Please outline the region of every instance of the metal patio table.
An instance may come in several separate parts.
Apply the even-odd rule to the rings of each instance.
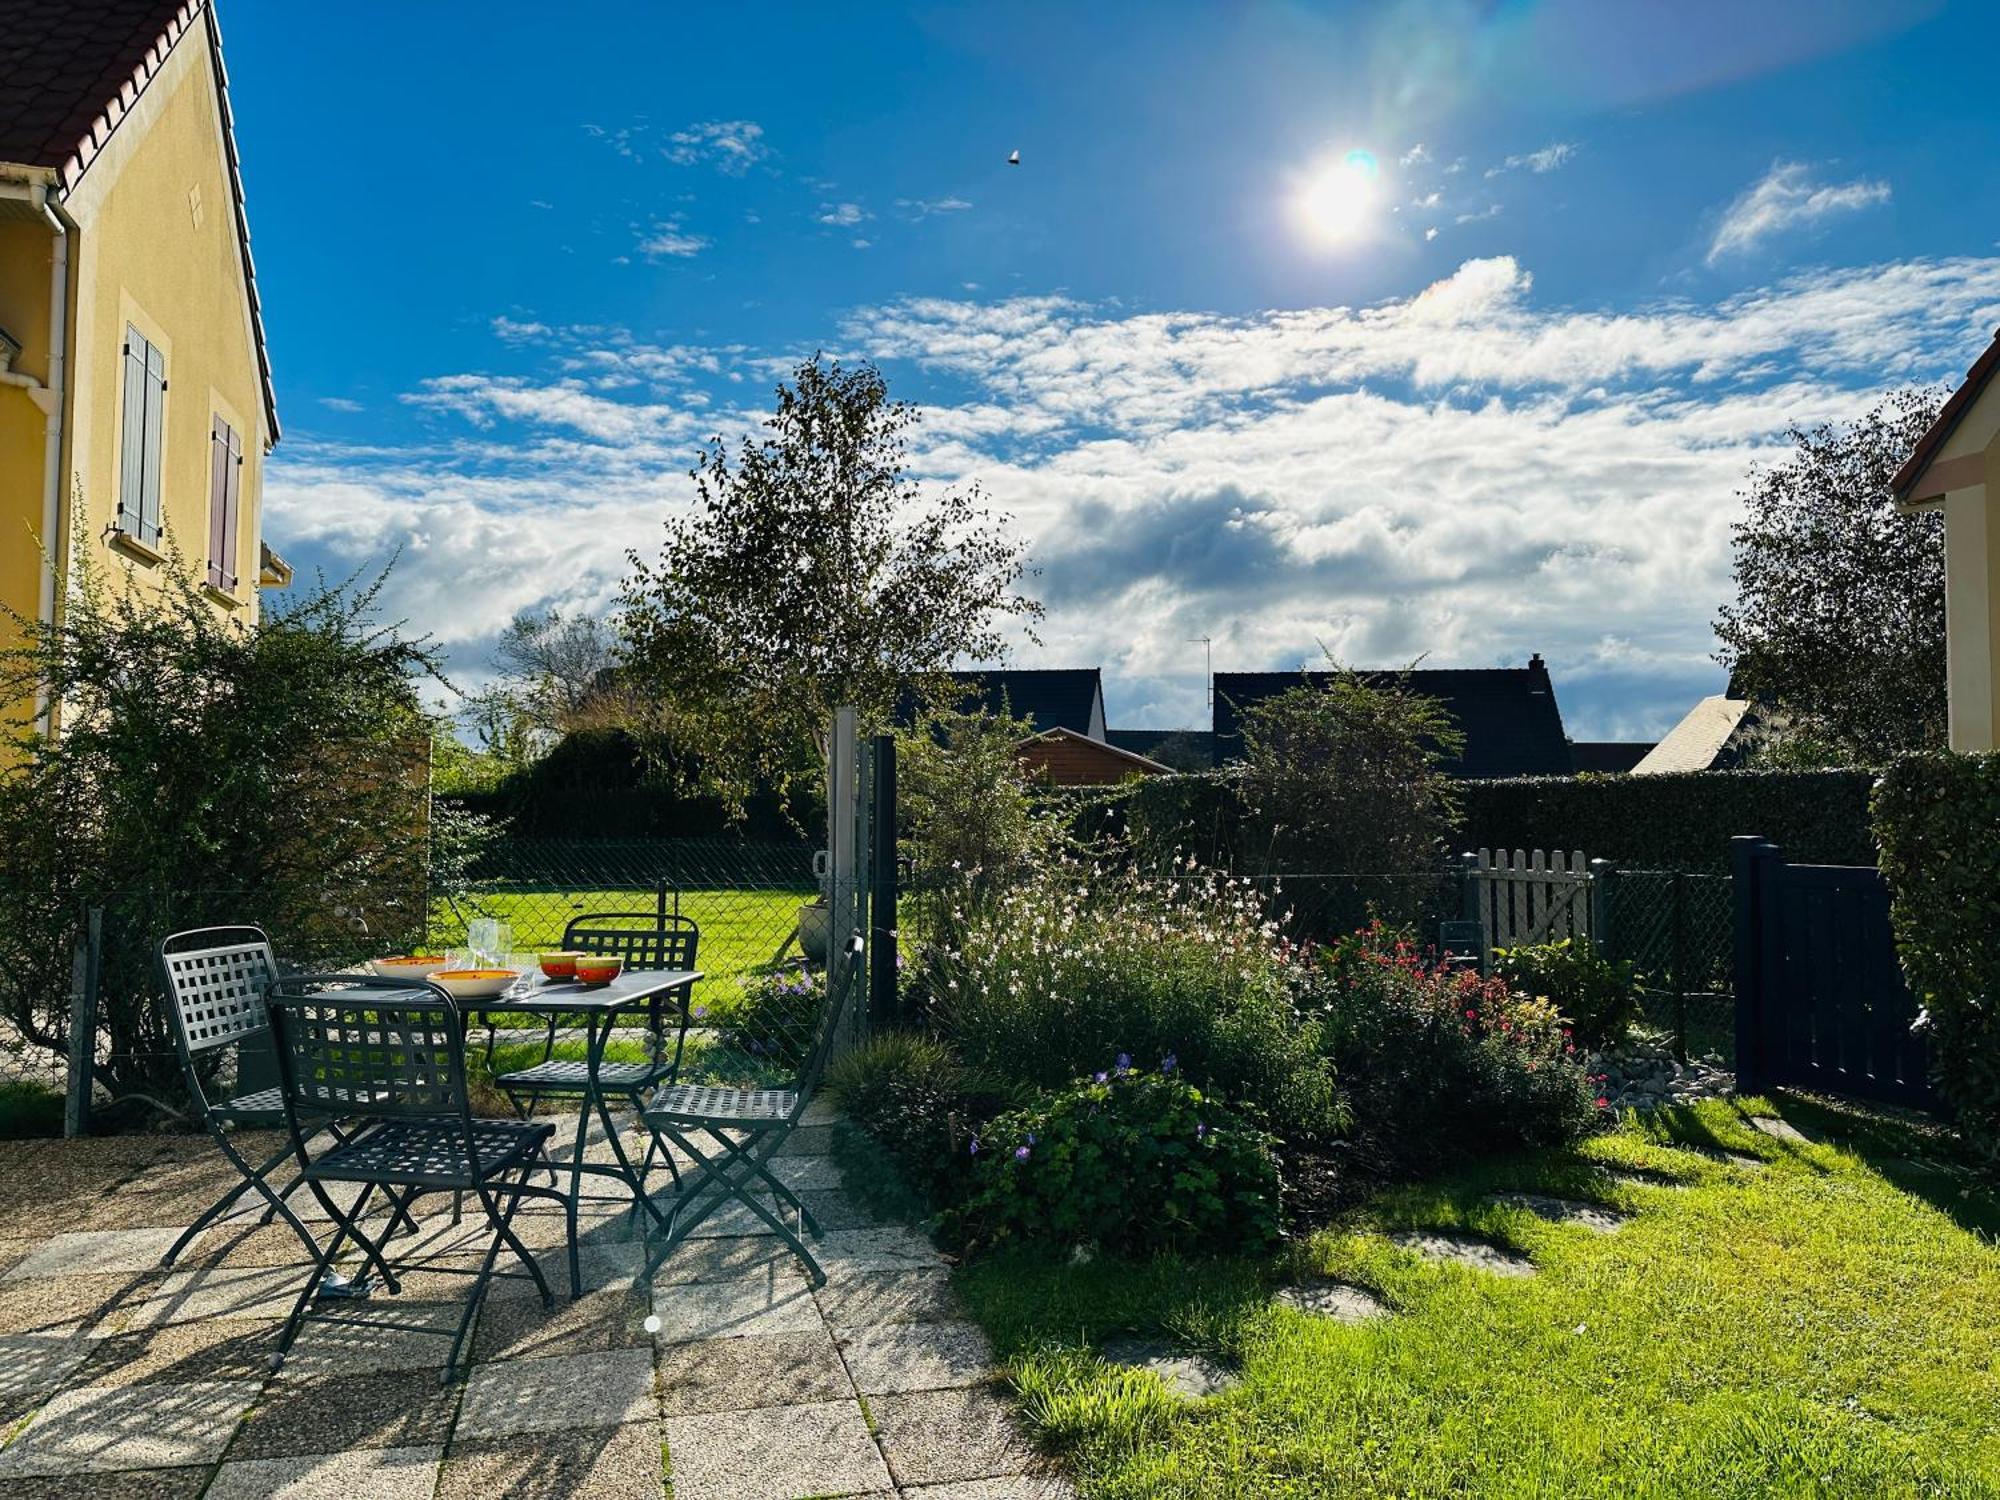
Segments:
[[[581,1101],[570,1178],[570,1198],[578,1203],[585,1201],[581,1192],[583,1174],[613,1177],[631,1190],[635,1209],[642,1207],[664,1228],[667,1218],[646,1194],[641,1174],[631,1163],[596,1079],[619,1015],[646,1007],[656,996],[679,989],[684,1028],[692,985],[704,977],[702,970],[625,970],[603,987],[587,988],[572,981],[551,981],[537,975],[501,996],[461,1001],[467,1016],[520,1015],[548,1018],[576,1014],[584,1019],[587,1072],[590,1083]],[[616,1162],[590,1164],[584,1157],[593,1108],[606,1131]],[[581,1295],[580,1269],[575,1243],[569,1246],[572,1297]]]

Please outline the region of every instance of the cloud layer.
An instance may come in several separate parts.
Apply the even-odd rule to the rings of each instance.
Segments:
[[[1802,163],[1780,161],[1761,179],[1735,199],[1720,219],[1705,259],[1711,266],[1730,256],[1751,251],[1769,239],[1794,228],[1813,225],[1825,219],[1886,203],[1892,194],[1887,181],[1859,179],[1844,183],[1826,184],[1815,182],[1812,169]]]

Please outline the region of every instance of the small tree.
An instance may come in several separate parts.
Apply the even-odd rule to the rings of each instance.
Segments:
[[[477,822],[428,805],[432,721],[421,711],[417,684],[437,674],[431,652],[372,618],[380,581],[310,590],[247,625],[216,610],[175,555],[158,590],[110,590],[87,567],[77,568],[59,624],[13,617],[11,643],[0,649],[0,701],[30,701],[39,690],[60,707],[59,733],[19,724],[0,754],[0,1023],[28,1042],[63,1052],[83,1041],[66,1035],[71,946],[86,906],[106,910],[101,1022],[110,1052],[96,1076],[114,1094],[176,1099],[179,1083],[151,949],[172,928],[248,920],[266,926],[290,961],[323,965],[422,939],[429,899],[459,886],[482,833]]]
[[[469,697],[465,707],[485,751],[517,764],[541,754],[564,735],[580,729],[626,727],[636,716],[618,666],[618,638],[608,623],[597,616],[554,609],[519,613],[501,633],[492,655],[499,674],[489,687]]]
[[[1944,563],[1941,516],[1901,514],[1890,496],[1889,481],[1935,418],[1943,393],[1925,388],[1887,397],[1852,424],[1791,430],[1794,452],[1786,461],[1754,474],[1744,498],[1748,515],[1734,527],[1736,602],[1722,607],[1714,627],[1736,692],[1775,702],[1789,726],[1764,759],[1776,764],[1828,761],[1879,764],[1900,751],[1944,746],[1947,738]]]
[[[1270,827],[1272,861],[1298,869],[1389,875],[1414,874],[1434,868],[1443,841],[1459,819],[1459,795],[1441,763],[1463,751],[1463,737],[1440,701],[1411,691],[1403,678],[1373,681],[1330,661],[1335,669],[1318,685],[1310,680],[1247,708],[1243,715],[1245,801],[1253,813]]]
[[[746,438],[734,455],[716,438],[692,473],[698,495],[693,513],[669,521],[659,559],[649,564],[633,553],[618,622],[633,686],[680,715],[669,731],[697,752],[701,772],[735,809],[760,779],[782,794],[798,776],[817,770],[832,710],[843,703],[858,706],[865,728],[880,729],[912,697],[931,691],[956,658],[996,659],[1004,654],[1003,620],[1038,620],[1041,606],[1015,591],[1024,571],[1024,550],[979,503],[979,490],[928,489],[906,473],[908,434],[918,419],[914,407],[890,400],[884,380],[870,364],[849,368],[815,357],[778,389],[777,409],[760,437]]]

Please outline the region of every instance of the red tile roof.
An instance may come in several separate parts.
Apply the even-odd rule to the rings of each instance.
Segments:
[[[1897,500],[1907,500],[1935,456],[2000,367],[2000,331],[1970,368],[1963,382],[1951,395],[1930,427],[1919,440],[1913,452],[1891,481],[1891,493]]]
[[[238,240],[271,440],[280,435],[275,398],[250,241],[226,75],[221,62],[219,33],[209,0],[0,0],[0,162],[53,169],[65,195],[75,186],[182,38],[192,30],[212,52]]]
[[[0,49],[0,161],[58,169],[91,137],[114,100],[121,108],[133,99],[168,47],[161,45],[171,28],[177,33],[199,7],[188,0],[6,0],[0,27],[6,42]]]

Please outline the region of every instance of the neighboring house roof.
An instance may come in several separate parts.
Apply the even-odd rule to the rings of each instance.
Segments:
[[[274,443],[280,430],[250,243],[239,161],[217,25],[209,0],[5,0],[0,37],[6,56],[0,64],[0,161],[54,171],[61,195],[72,191],[180,42],[197,31],[212,60],[240,254],[269,427]]]
[[[1168,754],[1180,747],[1197,754],[1205,765],[1213,763],[1214,734],[1211,729],[1106,729],[1106,742],[1116,747],[1150,759],[1157,758],[1165,750]]]
[[[1590,742],[1572,741],[1570,748],[1574,771],[1581,773],[1613,774],[1631,771],[1654,747],[1654,742]]]
[[[1411,692],[1440,700],[1466,738],[1463,754],[1445,766],[1455,777],[1474,778],[1571,774],[1573,762],[1550,678],[1540,655],[1523,668],[1455,669],[1417,669],[1406,672],[1363,671],[1362,678],[1384,684],[1403,682]],[[1240,711],[1307,681],[1322,686],[1333,674],[1326,672],[1215,673],[1214,733],[1217,765],[1241,755]]]
[[[1632,774],[1639,775],[1731,768],[1741,761],[1747,737],[1755,728],[1755,704],[1752,700],[1715,695],[1704,698],[1632,768]]]
[[[1051,783],[1057,786],[1114,785],[1135,776],[1169,774],[1171,768],[1149,758],[1060,726],[1022,739],[1018,747],[1023,763],[1046,774]]]
[[[1029,719],[1038,731],[1061,726],[1093,740],[1103,736],[1101,672],[1098,668],[1079,669],[998,669],[954,672],[949,675],[961,687],[961,707],[978,706],[997,714],[1004,708],[1016,718]]]
[[[1921,437],[1912,453],[1891,481],[1891,492],[1896,500],[1903,503],[1935,497],[1915,492],[1934,459],[2000,367],[2000,331],[1995,336],[1968,371],[1964,380],[1948,399],[1931,425]]]

